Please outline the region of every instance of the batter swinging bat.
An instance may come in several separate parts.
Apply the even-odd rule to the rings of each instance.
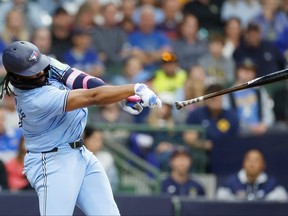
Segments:
[[[286,68],[286,69],[275,72],[258,78],[254,79],[242,84],[228,88],[215,92],[202,96],[193,99],[182,101],[176,101],[175,104],[176,108],[179,110],[184,107],[188,105],[202,101],[208,99],[222,95],[233,92],[258,86],[260,86],[282,80],[288,79],[288,68]]]

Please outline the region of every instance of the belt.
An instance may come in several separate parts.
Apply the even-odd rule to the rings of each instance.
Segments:
[[[84,144],[84,140],[83,139],[79,139],[79,140],[69,143],[70,147],[73,149],[82,147]]]
[[[69,143],[70,147],[73,149],[79,148],[83,146],[84,145],[84,141],[83,139],[79,139],[79,140]],[[52,150],[40,152],[43,153],[49,153],[56,152],[58,151],[58,147],[53,148]],[[31,151],[27,150],[27,154],[28,153]]]

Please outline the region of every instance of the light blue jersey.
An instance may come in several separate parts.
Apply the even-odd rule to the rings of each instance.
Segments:
[[[92,84],[92,88],[104,85],[105,83],[80,71],[60,62],[55,59],[42,55],[38,48],[28,42],[23,41],[19,41],[14,43],[4,52],[6,64],[5,69],[9,72],[8,68],[12,68],[16,75],[20,71],[21,76],[9,80],[14,87],[16,107],[19,117],[19,126],[22,128],[27,152],[24,159],[24,167],[23,171],[32,187],[34,188],[38,196],[40,213],[42,216],[61,215],[72,215],[76,204],[87,215],[111,215],[116,216],[120,214],[111,189],[108,178],[102,166],[99,162],[94,154],[85,147],[82,137],[82,133],[86,125],[88,112],[87,108],[81,108],[66,112],[69,94],[73,94],[71,89],[81,88],[86,89]],[[43,79],[48,73],[49,71],[49,77],[47,81]],[[26,78],[22,79],[22,75],[29,77],[28,82]],[[37,74],[39,76],[30,77]]]
[[[52,149],[76,140],[80,138],[85,127],[87,118],[87,108],[74,110],[75,111],[65,112],[66,101],[70,90],[68,89],[62,84],[54,80],[49,80],[49,85],[27,91],[28,90],[22,90],[15,88],[15,95],[16,105],[20,120],[19,124],[23,129],[23,133],[25,137],[26,149],[32,152],[39,152],[48,151]]]

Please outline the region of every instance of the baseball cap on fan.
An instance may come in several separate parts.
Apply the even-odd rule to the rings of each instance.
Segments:
[[[190,158],[191,157],[189,151],[186,147],[182,146],[176,146],[174,150],[172,152],[170,156],[170,160],[171,160],[180,155],[184,155]]]
[[[161,55],[161,62],[164,63],[170,63],[177,62],[177,57],[175,53],[169,52],[163,52]]]
[[[249,58],[245,58],[240,61],[238,63],[237,61],[236,68],[242,68],[249,69],[255,71],[257,70],[257,66],[255,62],[251,59]]]
[[[3,64],[5,68],[8,73],[12,73],[23,76],[32,76],[37,74],[45,69],[50,63],[50,58],[45,55],[43,55],[35,45],[29,42],[25,41],[17,41],[12,43],[4,50],[2,58]]]

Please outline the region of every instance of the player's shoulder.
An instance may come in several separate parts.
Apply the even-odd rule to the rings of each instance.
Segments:
[[[69,91],[69,89],[63,84],[57,80],[53,79],[49,79],[49,83],[48,84],[44,86],[39,89],[39,94],[44,95],[42,96],[47,95],[60,93],[64,91]]]
[[[17,98],[25,100],[26,99],[30,98],[36,101],[37,99],[45,97],[50,94],[56,94],[58,91],[63,90],[69,90],[63,84],[58,81],[53,79],[51,81],[49,78],[49,83],[46,85],[34,89],[28,90],[30,91],[16,89],[14,90]]]
[[[71,67],[67,64],[63,63],[56,59],[51,57],[49,57],[51,61],[50,63],[50,67],[60,70],[65,71],[69,69]]]
[[[61,62],[54,58],[50,57],[51,60],[50,65],[50,70],[49,77],[57,80],[61,80],[61,79],[64,75],[71,67],[67,64]]]
[[[39,96],[37,100],[35,100],[35,105],[39,107],[48,106],[49,106],[52,104],[58,103],[61,104],[65,101],[70,90],[64,85],[56,80],[50,80],[48,85],[44,86],[41,89],[41,93],[43,94],[39,95]]]

